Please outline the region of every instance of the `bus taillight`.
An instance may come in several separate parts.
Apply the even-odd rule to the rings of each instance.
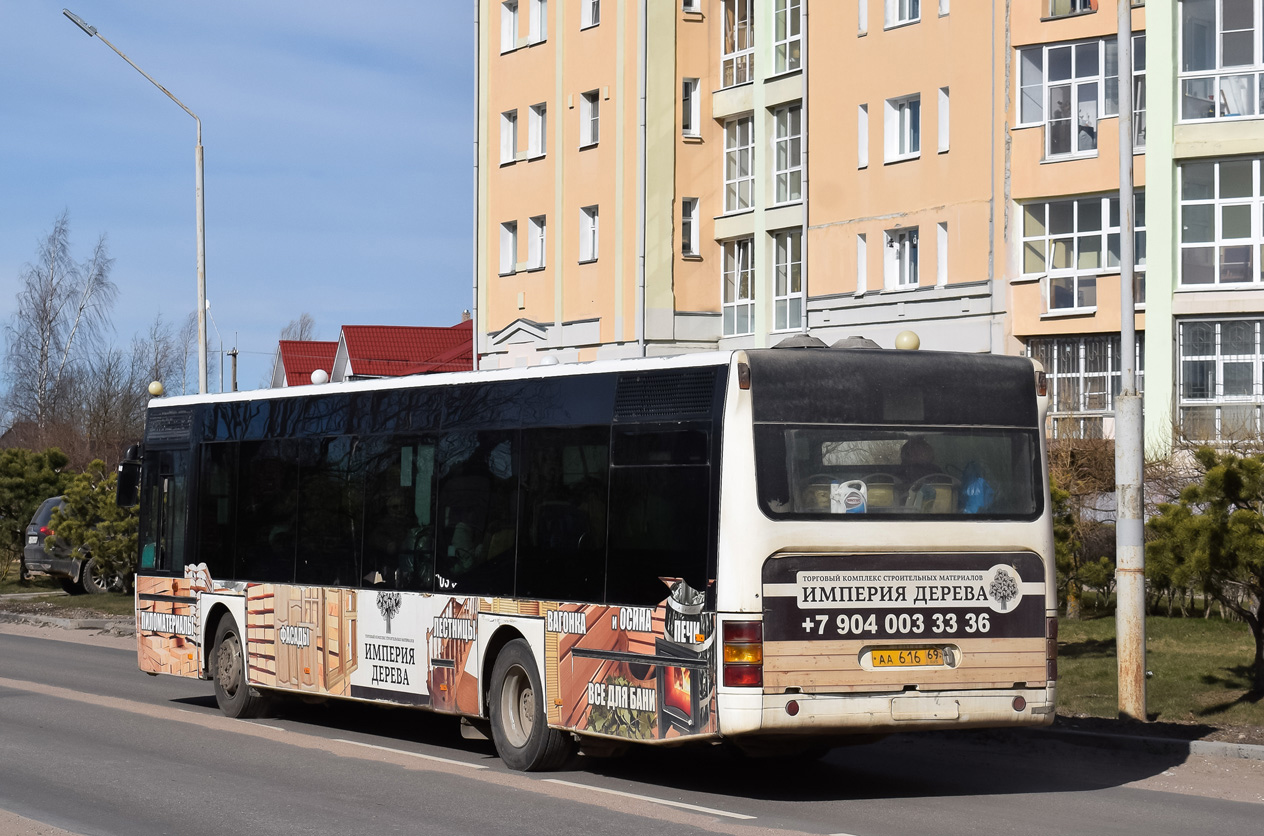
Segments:
[[[723,624],[723,685],[728,686],[762,686],[762,621],[730,621]]]

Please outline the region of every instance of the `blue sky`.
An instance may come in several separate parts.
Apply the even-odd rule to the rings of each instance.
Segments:
[[[238,335],[240,388],[254,388],[271,369],[279,331],[305,311],[316,320],[318,338],[335,339],[342,324],[450,325],[471,305],[474,66],[474,3],[470,0],[68,0],[0,0],[0,318],[7,323],[14,313],[18,275],[62,209],[70,212],[75,257],[85,259],[100,233],[107,233],[119,295],[114,311],[114,342],[125,347],[160,314],[177,328],[196,305],[195,122],[98,39],[90,38],[60,13],[64,6],[80,16],[200,117],[204,131],[208,301],[226,349]],[[213,351],[219,347],[214,327],[208,323]]]

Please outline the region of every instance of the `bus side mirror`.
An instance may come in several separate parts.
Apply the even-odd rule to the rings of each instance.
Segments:
[[[136,505],[139,500],[139,487],[141,471],[140,450],[139,445],[134,445],[127,450],[124,461],[118,466],[118,476],[116,490],[116,504],[121,507],[130,507]]]

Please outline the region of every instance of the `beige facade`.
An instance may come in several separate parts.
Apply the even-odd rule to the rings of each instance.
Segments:
[[[483,367],[710,349],[766,346],[805,331],[827,342],[862,334],[889,348],[902,330],[916,331],[924,348],[1072,358],[1059,407],[1063,431],[1102,432],[1117,369],[1111,341],[1119,332],[1117,243],[1118,119],[1111,108],[1115,0],[956,0],[681,0],[643,5],[633,0],[484,0],[480,2],[476,348]],[[535,105],[547,112],[544,148],[532,136]],[[587,134],[594,99],[599,111],[599,139]],[[1138,150],[1135,183],[1144,194],[1144,155]],[[1136,8],[1133,29],[1143,34],[1145,8]],[[539,218],[545,218],[544,247],[535,247]],[[546,13],[543,31],[532,16]]]

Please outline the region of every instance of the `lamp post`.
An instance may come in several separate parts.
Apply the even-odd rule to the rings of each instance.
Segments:
[[[165,88],[141,69],[94,28],[68,10],[63,8],[63,14],[89,36],[98,38],[125,61],[140,73],[194,119],[197,125],[197,142],[195,150],[197,257],[198,378],[200,394],[207,394],[207,323],[205,271],[204,186],[202,134],[200,118]]]

